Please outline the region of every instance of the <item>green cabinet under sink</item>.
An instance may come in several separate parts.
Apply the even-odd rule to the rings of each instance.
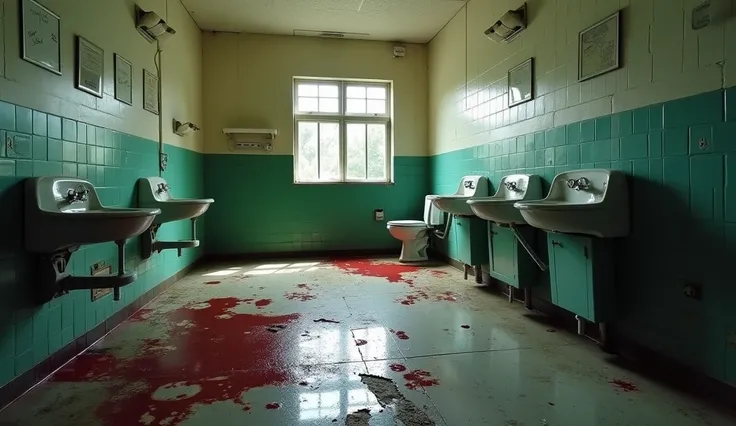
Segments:
[[[488,249],[486,227],[485,221],[476,217],[469,217],[455,216],[453,225],[458,261],[474,266],[484,264],[488,261]]]
[[[551,297],[554,304],[593,322],[605,322],[610,320],[614,310],[615,302],[611,241],[592,237],[554,233],[548,233],[547,237],[550,267]]]
[[[532,287],[536,282],[539,273],[539,269],[510,229],[490,222],[487,225],[489,237],[488,241],[490,265],[490,275],[495,279],[519,289]],[[527,242],[534,242],[535,228],[526,226],[516,228]]]

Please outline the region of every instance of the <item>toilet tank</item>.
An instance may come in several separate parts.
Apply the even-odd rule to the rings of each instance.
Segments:
[[[424,222],[429,226],[435,226],[444,224],[444,213],[440,210],[436,208],[432,202],[433,199],[437,197],[436,195],[428,195],[425,197],[424,214]]]

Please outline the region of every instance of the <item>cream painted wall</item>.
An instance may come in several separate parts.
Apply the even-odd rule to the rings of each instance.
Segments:
[[[736,39],[736,19],[730,16],[736,13],[736,0],[712,0],[713,5],[719,8],[722,21],[700,31],[691,30],[691,12],[702,0],[529,0],[530,20],[528,29],[512,43],[493,43],[482,32],[507,10],[518,7],[522,0],[471,0],[429,45],[429,153],[437,154],[603,115],[730,86],[736,85],[736,44],[724,41]],[[577,82],[577,39],[578,32],[622,8],[622,68],[582,83]],[[529,58],[535,57],[536,100],[517,107],[507,109],[506,90],[508,69]]]
[[[303,37],[204,33],[204,57],[205,153],[265,153],[249,151],[233,151],[221,129],[228,127],[274,128],[280,131],[274,143],[274,154],[293,154],[292,78],[296,76],[392,80],[394,85],[394,135],[395,155],[423,156],[427,154],[427,61],[426,46],[408,44],[405,58],[393,58],[393,43],[352,40],[335,40]]]
[[[18,0],[3,0],[2,33],[4,49],[0,66],[0,99],[53,114],[125,132],[158,141],[158,117],[142,109],[142,68],[155,72],[153,59],[156,49],[155,44],[150,44],[135,30],[134,5],[133,0],[40,0],[43,4],[62,18],[62,76],[58,76],[20,59]],[[201,75],[202,53],[201,32],[178,0],[139,0],[138,5],[147,10],[154,10],[177,30],[177,34],[163,45],[163,120],[164,142],[201,152],[203,137],[200,133],[183,138],[173,135],[171,122],[174,118],[202,125],[202,90]],[[100,99],[75,89],[75,37],[78,33],[105,50],[104,98]],[[133,107],[114,100],[114,78],[113,53],[117,53],[134,63],[134,88]]]

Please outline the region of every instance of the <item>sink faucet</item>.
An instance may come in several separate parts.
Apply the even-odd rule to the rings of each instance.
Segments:
[[[567,184],[568,188],[573,189],[577,191],[590,189],[590,182],[587,178],[583,177],[581,177],[577,179],[571,179],[567,180]]]
[[[159,193],[167,192],[170,190],[171,186],[165,183],[160,183],[158,186],[158,188],[157,193],[161,194]]]
[[[507,182],[504,184],[507,190],[515,192],[520,192],[520,190],[518,187],[516,182]]]
[[[72,188],[68,189],[66,198],[68,202],[72,203],[78,201],[87,201],[89,192],[82,184],[76,188],[76,190]]]
[[[464,183],[464,187],[468,189],[475,189],[475,185],[474,185],[473,181],[465,181]]]

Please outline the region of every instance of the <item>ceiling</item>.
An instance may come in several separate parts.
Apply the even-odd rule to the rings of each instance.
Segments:
[[[216,31],[295,35],[315,35],[325,32],[344,32],[346,38],[426,43],[434,37],[465,3],[465,0],[181,0],[202,30]]]

